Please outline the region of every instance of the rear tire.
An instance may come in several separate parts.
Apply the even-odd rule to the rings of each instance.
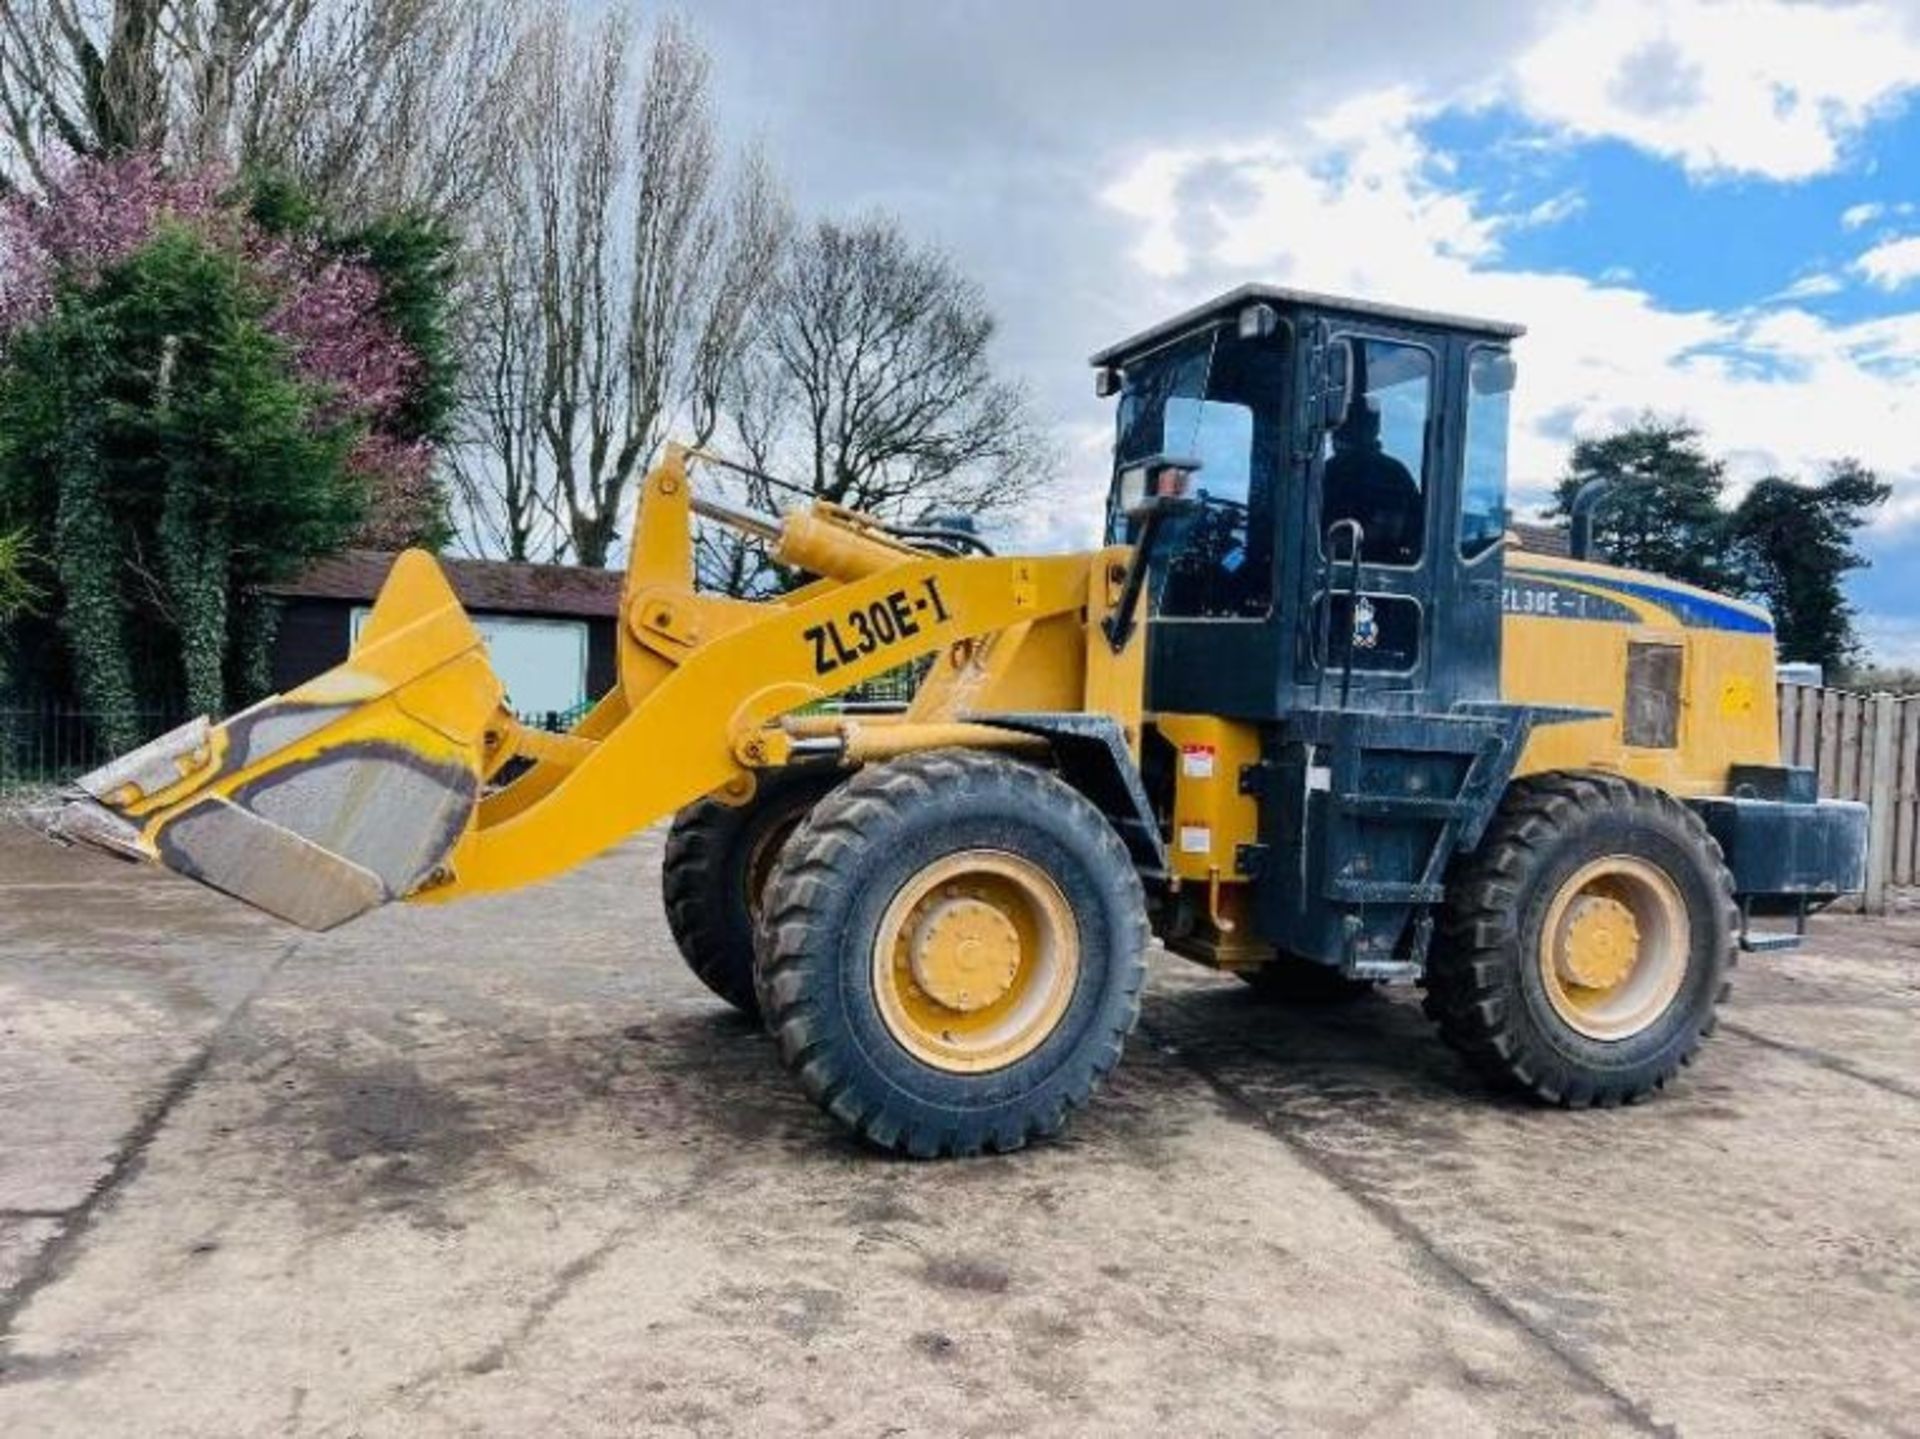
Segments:
[[[1728,991],[1737,931],[1731,881],[1721,851],[1696,814],[1670,796],[1606,774],[1553,774],[1514,783],[1478,850],[1455,868],[1425,979],[1426,1009],[1447,1041],[1483,1073],[1545,1102],[1571,1108],[1632,1102],[1663,1087],[1696,1053],[1715,1025],[1715,1008]]]
[[[1104,816],[1079,794],[1045,771],[998,756],[946,749],[864,768],[819,805],[782,853],[767,892],[757,972],[761,1007],[783,1059],[808,1095],[849,1129],[876,1147],[924,1157],[1010,1151],[1059,1132],[1116,1063],[1138,1016],[1147,931],[1142,887],[1128,853]]]
[[[779,851],[815,804],[846,776],[839,772],[768,771],[758,776],[756,792],[745,804],[732,806],[706,798],[678,812],[666,841],[661,884],[669,929],[690,969],[710,991],[750,1018],[760,1014],[753,979],[755,929],[761,895]]]

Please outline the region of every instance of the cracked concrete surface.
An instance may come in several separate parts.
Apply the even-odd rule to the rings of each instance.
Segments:
[[[673,1433],[1904,1433],[1920,1403],[1920,920],[1822,922],[1812,951],[1745,962],[1727,1024],[1697,1069],[1664,1100],[1621,1113],[1567,1116],[1505,1102],[1474,1083],[1401,997],[1312,1013],[1257,1006],[1235,985],[1161,957],[1123,1070],[1063,1142],[1006,1159],[928,1166],[879,1159],[853,1146],[796,1094],[763,1038],[708,997],[674,957],[657,904],[657,835],[540,891],[443,910],[387,910],[334,935],[304,938],[180,882],[0,832],[0,1433],[50,1435]]]

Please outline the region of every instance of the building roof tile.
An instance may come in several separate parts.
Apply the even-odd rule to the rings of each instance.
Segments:
[[[439,563],[463,606],[477,612],[581,618],[616,618],[623,575],[618,571],[563,565],[545,565],[440,556]],[[268,587],[269,592],[285,598],[326,599],[360,603],[373,601],[395,558],[392,553],[368,550],[348,550],[322,560],[292,580]]]

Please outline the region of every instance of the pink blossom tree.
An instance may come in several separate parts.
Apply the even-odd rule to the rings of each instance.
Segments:
[[[42,192],[0,198],[0,407],[13,397],[14,444],[0,433],[0,519],[37,514],[60,593],[59,616],[88,702],[123,718],[146,685],[130,668],[131,627],[163,626],[184,667],[186,697],[204,709],[258,686],[271,618],[253,587],[346,541],[409,544],[440,511],[432,432],[421,424],[420,389],[430,367],[389,316],[391,295],[367,256],[316,225],[278,225],[262,219],[246,188],[220,170],[173,173],[149,156],[65,161]]]
[[[20,192],[0,200],[0,350],[10,335],[46,317],[61,285],[85,290],[148,242],[163,224],[183,225],[218,247],[247,256],[272,301],[266,328],[286,343],[295,368],[321,395],[315,418],[323,424],[352,423],[364,432],[351,457],[352,469],[370,484],[373,507],[386,513],[380,529],[391,535],[397,516],[418,512],[430,486],[433,447],[392,433],[396,414],[419,375],[420,360],[383,317],[380,278],[365,264],[331,253],[311,236],[268,234],[244,212],[231,175],[216,166],[186,174],[171,173],[151,154],[132,154],[110,159],[70,157],[58,166],[44,195]],[[389,483],[398,495],[382,494]]]

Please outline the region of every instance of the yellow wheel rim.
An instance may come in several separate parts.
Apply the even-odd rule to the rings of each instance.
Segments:
[[[1677,885],[1661,868],[1634,856],[1610,856],[1590,862],[1570,877],[1555,894],[1540,935],[1537,959],[1546,995],[1558,1017],[1583,1036],[1615,1042],[1642,1032],[1664,1013],[1679,992],[1687,972],[1690,938],[1686,906]]]
[[[768,827],[756,840],[749,851],[745,862],[746,904],[750,922],[757,924],[762,912],[767,884],[786,842],[798,828],[805,816],[803,811],[780,823]]]
[[[1005,1067],[1034,1052],[1054,1031],[1072,998],[1081,963],[1078,930],[1070,907],[1056,883],[1039,867],[1018,855],[992,850],[968,850],[944,857],[914,875],[888,905],[875,936],[871,977],[880,1014],[891,1036],[914,1057],[935,1068],[955,1073],[978,1073]]]

